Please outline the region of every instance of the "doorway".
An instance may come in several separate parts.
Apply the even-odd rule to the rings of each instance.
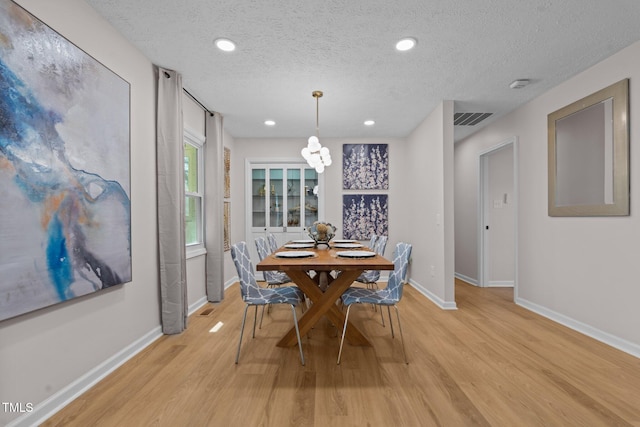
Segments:
[[[512,137],[484,151],[479,154],[479,204],[478,217],[479,239],[478,257],[479,287],[514,287],[514,298],[517,294],[517,159],[517,137]]]

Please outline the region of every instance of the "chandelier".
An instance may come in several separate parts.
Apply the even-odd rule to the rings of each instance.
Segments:
[[[329,150],[327,147],[322,147],[319,141],[319,98],[323,96],[323,91],[313,91],[312,95],[316,100],[316,135],[312,136],[308,139],[308,146],[302,149],[301,153],[303,157],[311,167],[315,168],[316,172],[320,173],[324,172],[325,166],[330,166],[332,162]]]

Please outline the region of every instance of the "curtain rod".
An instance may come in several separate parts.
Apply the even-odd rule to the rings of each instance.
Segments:
[[[196,98],[187,90],[184,88],[183,87],[183,91],[192,99],[197,103],[208,113],[212,116],[214,116],[214,112],[211,111],[206,107]]]

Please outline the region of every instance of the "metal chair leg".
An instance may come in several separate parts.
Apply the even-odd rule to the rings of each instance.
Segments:
[[[349,313],[350,313],[350,309],[352,305],[347,306],[347,312],[345,318],[344,326],[340,344],[339,355],[338,354],[337,364],[340,364],[341,358],[341,354],[343,349],[344,339],[345,338],[348,321]]]
[[[264,304],[262,307],[261,318],[259,326],[259,329],[263,328],[262,327],[263,320],[265,308]]]
[[[399,310],[397,306],[398,305],[394,305],[396,312],[401,339],[404,358],[406,364],[408,364],[407,356],[406,353],[404,340],[400,319]]]
[[[243,319],[241,327],[239,343],[238,344],[237,353],[235,361],[235,364],[238,364],[241,346],[243,335],[244,328],[246,319],[247,311],[249,307],[248,303],[245,307]]]
[[[255,305],[254,316],[253,333],[252,338],[255,338],[255,333],[257,321],[257,313],[258,307],[259,306]]]
[[[388,309],[389,321],[392,337],[393,338],[395,338],[394,330],[393,326],[392,321],[390,310],[390,308],[391,307],[387,306]],[[382,308],[381,306],[381,310],[382,312]]]
[[[304,367],[305,363],[302,347],[301,339],[300,335],[295,307],[292,303],[291,305],[293,314],[294,324],[296,332],[300,354],[302,366],[303,365]]]

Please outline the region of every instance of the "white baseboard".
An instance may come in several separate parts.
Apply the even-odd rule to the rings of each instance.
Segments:
[[[459,273],[454,273],[454,276],[459,279],[475,286],[479,286],[477,279],[472,278]]]
[[[233,278],[226,282],[225,282],[224,287],[225,291],[227,289],[235,283],[239,281],[239,277],[238,276],[234,276]]]
[[[514,287],[514,281],[512,280],[507,280],[503,281],[489,281],[487,287]]]
[[[455,301],[451,302],[444,301],[439,297],[428,290],[418,283],[411,279],[410,278],[409,284],[434,303],[442,309],[445,310],[457,310],[457,306]]]
[[[29,427],[39,425],[77,398],[119,367],[163,335],[160,325],[119,352],[56,393],[38,404],[34,405],[34,410],[21,416],[7,424],[7,427]]]
[[[208,303],[207,297],[205,296],[204,296],[192,304],[188,306],[188,316],[190,316],[203,306]]]
[[[597,340],[636,357],[640,358],[640,345],[628,341],[593,327],[544,307],[524,299],[520,298],[515,298],[515,303],[525,308],[574,330]]]

